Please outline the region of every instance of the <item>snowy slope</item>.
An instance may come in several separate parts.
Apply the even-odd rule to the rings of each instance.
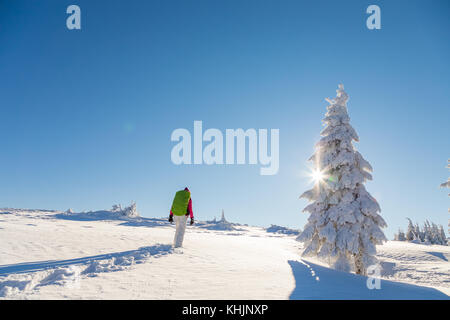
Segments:
[[[175,228],[164,219],[111,217],[107,215],[64,214],[55,211],[2,209],[0,213],[0,299],[312,299],[448,299],[450,292],[450,248],[443,246],[430,246],[396,242],[390,242],[377,248],[379,252],[378,257],[383,263],[383,279],[380,290],[367,290],[365,277],[333,270],[325,267],[316,261],[300,259],[302,244],[294,240],[296,236],[265,232],[264,228],[240,226],[234,230],[216,230],[201,224],[195,227],[187,227],[184,248],[174,250],[171,245]]]

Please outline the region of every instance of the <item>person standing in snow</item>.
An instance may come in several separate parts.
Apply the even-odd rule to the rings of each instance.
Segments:
[[[183,242],[187,219],[188,215],[190,216],[190,225],[194,225],[194,220],[192,206],[192,201],[190,191],[187,187],[185,189],[180,191],[176,192],[172,205],[170,212],[169,219],[171,223],[175,220],[176,226],[176,230],[174,240],[174,247],[181,247]]]

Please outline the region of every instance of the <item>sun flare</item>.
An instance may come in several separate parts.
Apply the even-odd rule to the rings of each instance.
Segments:
[[[313,180],[315,183],[323,181],[325,177],[324,173],[321,170],[315,169],[311,172],[311,176]]]

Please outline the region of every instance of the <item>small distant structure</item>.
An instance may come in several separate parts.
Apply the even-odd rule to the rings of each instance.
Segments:
[[[225,209],[222,209],[221,218],[220,222],[226,223],[228,221],[225,219],[224,210]]]
[[[222,209],[221,216],[221,220],[217,220],[215,216],[213,221],[206,221],[206,225],[200,227],[211,230],[232,231],[241,231],[241,229],[235,227],[239,225],[240,224],[228,222],[225,217],[224,209]]]

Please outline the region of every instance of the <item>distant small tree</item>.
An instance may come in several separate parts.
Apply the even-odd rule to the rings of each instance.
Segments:
[[[444,231],[444,229],[442,225],[440,225],[440,238],[443,243],[444,244],[448,244],[448,241]]]
[[[406,239],[407,241],[411,241],[415,240],[415,229],[413,224],[411,220],[412,219],[407,218],[409,222],[406,234]]]
[[[413,239],[422,242],[426,241],[425,240],[425,233],[423,231],[422,232],[418,223],[416,223],[414,229],[415,239]]]
[[[432,243],[432,239],[431,228],[429,223],[427,219],[424,223],[423,228],[421,232],[423,235],[423,237],[421,237],[421,241],[424,242],[428,243]]]
[[[406,241],[406,237],[404,232],[400,229],[399,229],[397,234],[394,235],[394,240],[399,241]]]
[[[441,238],[440,240],[440,235],[439,228],[435,223],[431,223],[431,235],[432,243],[435,244],[441,244],[442,242]]]

